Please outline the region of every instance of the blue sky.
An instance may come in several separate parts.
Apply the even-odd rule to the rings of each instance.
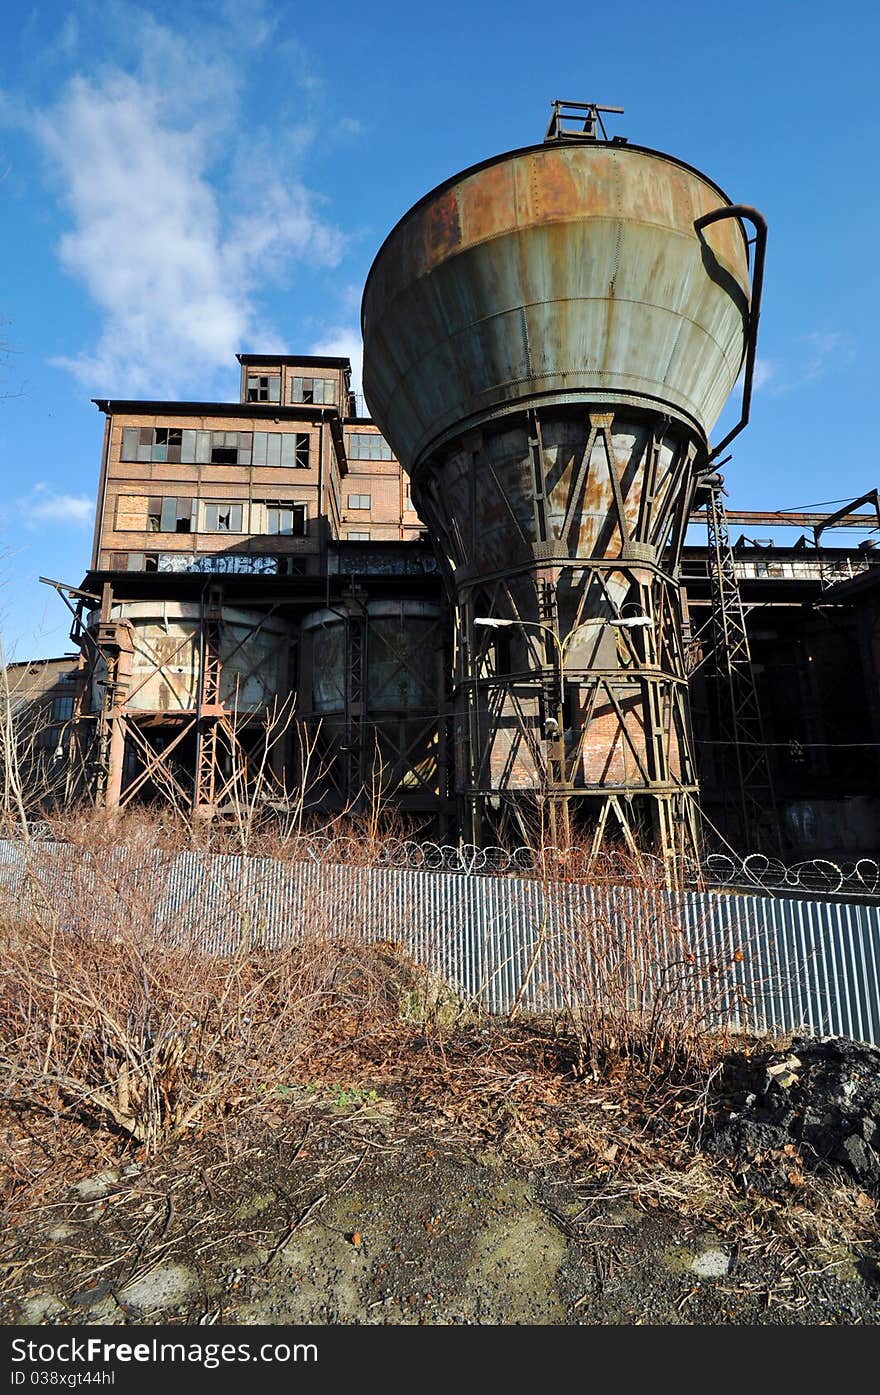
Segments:
[[[138,4],[82,1],[4,7],[0,23],[0,409],[0,623],[8,653],[20,658],[68,649],[66,612],[38,575],[79,584],[89,559],[103,420],[91,397],[236,398],[235,351],[359,353],[358,308],[365,274],[386,232],[417,198],[448,175],[492,154],[541,140],[553,97],[625,106],[613,130],[698,166],[738,201],[760,207],[770,226],[753,423],[739,440],[726,476],[733,506],[776,509],[853,497],[880,483],[874,407],[880,291],[877,73],[880,9],[861,0],[825,4],[770,1],[757,10],[680,0],[544,8],[514,0],[418,8],[409,3],[209,3]]]

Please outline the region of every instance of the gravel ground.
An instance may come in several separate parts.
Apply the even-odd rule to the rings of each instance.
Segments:
[[[5,1324],[526,1324],[565,1325],[874,1324],[880,1316],[876,1194],[834,1163],[810,1169],[803,1155],[781,1137],[773,1150],[736,1156],[684,1146],[673,1125],[625,1107],[622,1097],[579,1083],[529,1130],[520,1115],[503,1136],[481,1102],[454,1110],[440,1098],[419,1111],[372,1090],[299,1094],[151,1159],[124,1155],[108,1163],[85,1134],[61,1171],[56,1158],[42,1191],[11,1188],[0,1254],[0,1320]],[[574,1096],[593,1122],[589,1136],[572,1125]],[[718,1128],[733,1114],[730,1094],[718,1102]],[[516,1077],[526,1099],[530,1082]]]

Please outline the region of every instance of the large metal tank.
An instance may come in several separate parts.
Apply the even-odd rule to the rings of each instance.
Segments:
[[[557,133],[543,144],[505,153],[455,176],[419,201],[390,233],[371,267],[363,298],[364,391],[372,415],[412,478],[413,501],[435,542],[457,616],[458,790],[475,839],[484,813],[513,791],[549,795],[554,837],[567,836],[571,797],[578,795],[601,836],[611,811],[630,842],[645,816],[666,855],[697,846],[677,567],[696,480],[711,467],[708,438],[746,358],[750,383],[756,325],[743,214],[709,178],[670,156],[624,143]]]
[[[125,708],[133,715],[144,713],[179,715],[197,709],[202,647],[202,607],[197,603],[158,600],[117,602],[112,608],[111,621],[130,626],[131,644],[130,676],[126,681]],[[220,683],[219,698],[229,713],[243,716],[270,707],[276,699],[283,700],[288,690],[288,671],[291,636],[289,624],[278,617],[226,606],[219,631]],[[99,710],[103,702],[104,665],[98,662],[94,677],[93,710]],[[99,618],[96,612],[90,619],[94,625]]]
[[[633,146],[562,142],[507,153],[456,176],[423,198],[391,231],[372,266],[363,298],[364,390],[372,414],[409,469],[452,435],[526,402],[632,401],[654,409],[661,403],[686,416],[705,436],[715,423],[742,366],[750,295],[747,242],[739,220],[721,220],[697,234],[695,221],[730,201],[711,180],[668,156]]]
[[[422,600],[376,599],[351,602],[311,613],[302,621],[301,699],[316,728],[321,759],[327,767],[328,782],[342,802],[352,805],[370,793],[394,794],[396,804],[436,810],[444,795],[439,756],[440,734],[439,714],[443,701],[443,612],[439,606]]]

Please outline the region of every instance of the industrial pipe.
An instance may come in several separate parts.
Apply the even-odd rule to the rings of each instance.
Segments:
[[[760,314],[767,232],[767,223],[762,214],[753,207],[744,205],[730,205],[716,209],[694,221],[694,229],[698,233],[704,228],[723,219],[734,217],[748,220],[755,228],[754,252],[752,274],[752,290],[747,339],[741,415],[739,422],[710,452],[709,461],[713,460],[749,423],[754,368],[756,355],[758,325]]]

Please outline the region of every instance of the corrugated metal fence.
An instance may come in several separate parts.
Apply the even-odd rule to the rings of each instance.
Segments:
[[[0,892],[24,912],[30,902],[50,907],[64,928],[151,931],[215,954],[281,946],[311,933],[396,942],[491,1012],[507,1012],[518,999],[524,1010],[542,1011],[575,1006],[586,983],[595,991],[616,991],[624,981],[633,1003],[673,990],[690,994],[715,1021],[734,1019],[749,1029],[841,1034],[880,1045],[880,909],[877,905],[545,882],[536,879],[354,866],[306,860],[292,863],[224,855],[141,853],[117,849],[100,858],[60,844],[40,844],[28,860],[20,844],[0,840]]]

